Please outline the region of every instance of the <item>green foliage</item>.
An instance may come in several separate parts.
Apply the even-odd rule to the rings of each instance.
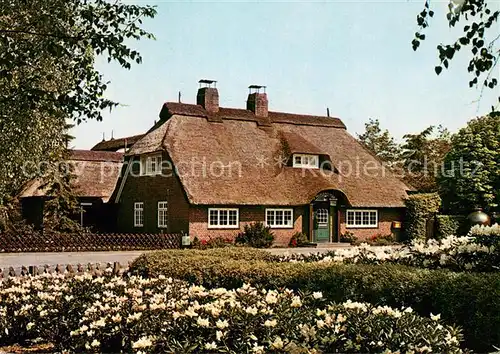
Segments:
[[[6,197],[15,195],[26,181],[45,174],[47,165],[62,161],[67,141],[67,118],[79,123],[87,119],[102,119],[102,110],[118,105],[104,96],[107,84],[102,75],[94,66],[95,56],[102,55],[110,61],[114,61],[128,70],[133,62],[140,63],[142,59],[139,53],[129,48],[128,39],[152,38],[151,34],[140,27],[142,19],[155,16],[155,10],[148,6],[140,6],[102,0],[51,0],[29,1],[14,0],[2,3],[0,15],[0,134],[0,204],[4,203]]]
[[[391,234],[388,234],[384,235],[379,233],[371,237],[367,240],[367,243],[371,245],[383,246],[392,245],[396,243],[395,237]]]
[[[445,171],[439,178],[440,192],[443,199],[443,206],[446,211],[456,214],[467,214],[476,206],[481,207],[488,212],[497,209],[500,204],[500,161],[500,116],[494,116],[490,115],[472,120],[452,138],[452,148],[445,158]]]
[[[407,134],[403,136],[404,142],[401,148],[402,149],[401,158],[403,173],[403,180],[420,192],[436,192],[438,189],[437,180],[444,158],[450,147],[450,135],[449,131],[441,126],[436,127],[431,126],[416,134]]]
[[[131,267],[132,273],[149,276],[163,275],[188,281],[210,287],[223,287],[236,288],[246,283],[277,289],[284,287],[304,291],[322,291],[325,298],[332,301],[366,301],[374,304],[398,307],[403,306],[410,306],[419,313],[425,315],[440,313],[443,319],[449,323],[455,323],[463,327],[467,346],[478,351],[487,351],[500,342],[500,300],[500,273],[477,273],[453,272],[445,270],[430,270],[390,264],[374,265],[339,264],[324,262],[305,263],[275,262],[276,258],[258,250],[232,249],[201,251],[162,251],[144,255],[134,261]],[[249,257],[249,250],[255,253]]]
[[[463,236],[467,234],[468,230],[467,226],[468,224],[465,216],[461,215],[436,215],[436,222],[437,240],[451,235],[459,236]]]
[[[438,212],[441,204],[441,199],[437,193],[426,193],[422,194],[417,194],[411,195],[405,200],[406,210],[404,225],[404,232],[406,240],[425,240],[427,235],[426,228],[427,220]]]
[[[396,163],[399,159],[400,149],[394,138],[392,137],[387,129],[383,131],[380,127],[380,123],[378,119],[369,119],[368,123],[365,123],[365,132],[362,134],[358,134],[358,140],[368,149],[390,166]]]
[[[257,248],[269,248],[272,244],[274,242],[275,236],[271,231],[270,227],[266,226],[261,222],[257,222],[250,224],[246,224],[243,232],[239,233],[236,239],[236,244],[244,245]]]
[[[488,5],[488,0],[470,0],[466,1],[450,1],[448,6],[447,21],[451,28],[464,22],[463,32],[454,43],[438,45],[438,56],[441,64],[435,67],[435,71],[438,76],[444,68],[448,69],[451,61],[462,48],[469,48],[472,54],[466,69],[473,77],[469,82],[469,87],[481,86],[481,95],[485,88],[493,89],[497,86],[499,78],[499,71],[495,69],[500,53],[498,46],[498,34],[495,30],[495,25],[498,21],[500,14],[500,10],[492,10]],[[412,46],[415,51],[420,45],[421,41],[425,40],[425,36],[422,32],[429,26],[429,22],[435,13],[430,8],[430,0],[425,0],[425,7],[417,16],[417,23],[420,28],[412,42]],[[498,101],[492,108],[492,115],[499,116]],[[488,33],[492,35],[493,40],[488,40]]]
[[[301,232],[295,232],[289,242],[289,247],[299,247],[304,246],[309,244],[309,240],[306,234],[305,234]]]
[[[203,249],[220,248],[227,247],[235,245],[234,244],[232,240],[225,237],[219,236],[215,236],[217,237],[212,237],[207,240],[199,240],[198,237],[195,237],[192,243],[192,248],[197,249]]]
[[[358,238],[350,231],[346,231],[345,233],[341,234],[340,241],[352,244],[356,244],[358,240]]]
[[[65,278],[43,275],[18,279],[8,279],[0,284],[0,345],[28,342],[53,344],[52,352],[133,353],[296,353],[311,353],[408,352],[415,349],[420,352],[460,353],[461,330],[444,322],[437,316],[419,316],[410,308],[393,308],[350,301],[334,304],[325,301],[321,292],[306,293],[287,289],[274,290],[260,289],[245,285],[234,291],[222,288],[210,289],[167,278],[114,277],[109,275],[94,277],[88,274]],[[19,292],[30,299],[30,304],[19,300]]]
[[[74,193],[72,185],[74,178],[73,171],[74,167],[69,162],[60,162],[50,169],[48,178],[46,177],[50,182],[46,185],[47,191],[46,195],[50,198],[44,204],[44,208],[43,223],[44,229],[57,232],[66,232],[75,233],[83,231],[79,222],[75,221],[75,217],[80,213],[80,208],[79,203]]]

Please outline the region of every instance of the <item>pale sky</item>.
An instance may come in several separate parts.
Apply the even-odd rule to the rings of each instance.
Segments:
[[[153,125],[164,101],[178,101],[178,91],[182,92],[182,103],[196,103],[197,81],[203,78],[217,80],[221,107],[245,108],[249,84],[267,85],[270,110],[306,114],[325,115],[329,106],[331,115],[341,118],[351,134],[362,132],[368,118],[376,118],[398,139],[406,133],[418,132],[430,125],[442,124],[454,132],[473,117],[487,113],[500,91],[488,89],[478,107],[479,89],[469,89],[468,84],[470,77],[466,69],[469,56],[467,50],[461,50],[451,63],[450,70],[444,70],[439,77],[433,71],[438,62],[436,46],[440,43],[452,43],[464,26],[450,30],[445,19],[447,1],[433,1],[435,16],[418,52],[412,51],[411,42],[417,29],[416,16],[424,7],[424,0],[408,1],[338,1],[316,2],[297,1],[223,2],[152,2],[140,1],[136,3],[157,5],[158,17],[145,23],[147,29],[153,32],[157,39],[130,43],[143,55],[143,64],[134,66],[128,71],[99,59],[98,67],[110,83],[107,96],[123,105],[106,114],[103,122],[89,121],[73,129],[75,148],[90,148],[102,139],[103,131],[108,140],[113,129],[115,138],[143,133]],[[490,6],[500,7],[500,2],[491,1]],[[495,32],[500,33],[498,23]]]

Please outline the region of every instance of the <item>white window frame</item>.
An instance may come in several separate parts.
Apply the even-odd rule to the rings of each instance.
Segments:
[[[208,211],[208,219],[207,221],[209,230],[210,229],[239,229],[239,209],[237,208],[209,208]],[[234,225],[229,225],[229,213],[232,211],[236,211],[236,224]],[[228,224],[224,225],[221,225],[221,211],[227,211],[227,220]],[[210,216],[212,211],[216,211],[217,213],[217,224],[213,224],[212,225]]]
[[[300,168],[319,169],[319,155],[307,154],[293,154],[292,159],[293,157],[293,167],[298,168]],[[300,157],[301,161],[302,162],[296,162],[296,157]]]
[[[346,212],[346,227],[349,228],[378,228],[378,218],[379,220],[378,212],[380,212],[376,209],[347,209]],[[375,223],[364,224],[363,221],[363,212],[375,213]],[[361,223],[356,223],[356,213],[361,213]],[[349,223],[349,219],[348,217],[349,213],[353,213],[353,218],[354,222],[353,223]],[[370,214],[369,216],[369,220],[371,220]]]
[[[168,202],[166,201],[159,201],[158,203],[157,214],[157,218],[158,228],[167,228],[168,226]]]
[[[144,225],[144,202],[135,202],[134,205],[134,227],[143,227]]]
[[[266,226],[273,228],[293,228],[294,226],[294,221],[293,208],[266,208],[265,211],[265,222]],[[282,217],[283,223],[285,220],[285,212],[290,212],[291,216],[290,223],[280,225],[276,224],[276,220],[277,218],[276,216],[278,212],[282,212]],[[269,211],[273,213],[273,221],[272,225],[269,221],[268,216]]]
[[[140,157],[140,174],[144,176],[151,176],[158,175],[162,173],[162,156],[161,152],[156,154],[145,155]]]

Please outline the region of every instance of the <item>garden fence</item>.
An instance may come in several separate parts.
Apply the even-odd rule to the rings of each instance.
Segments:
[[[154,234],[120,234],[108,233],[104,234],[94,233],[72,234],[32,233],[27,234],[21,233],[0,233],[0,253],[4,252],[61,252],[106,251],[139,250],[170,249],[180,248],[182,234],[166,234],[162,233]]]
[[[3,269],[0,268],[0,279],[4,278],[24,276],[33,275],[31,276],[40,275],[46,273],[50,273],[63,274],[69,276],[86,273],[96,276],[102,275],[105,273],[119,276],[128,272],[130,263],[126,265],[123,265],[118,262],[108,263],[104,264],[100,263],[89,263],[84,265],[80,264],[74,265],[70,264],[64,265],[59,264],[54,266],[45,265],[39,266],[24,266],[17,268],[11,267]]]

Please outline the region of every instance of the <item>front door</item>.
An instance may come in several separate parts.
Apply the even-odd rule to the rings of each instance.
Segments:
[[[314,209],[314,229],[315,241],[319,243],[324,242],[330,242],[330,226],[329,209],[327,206],[319,205]]]

